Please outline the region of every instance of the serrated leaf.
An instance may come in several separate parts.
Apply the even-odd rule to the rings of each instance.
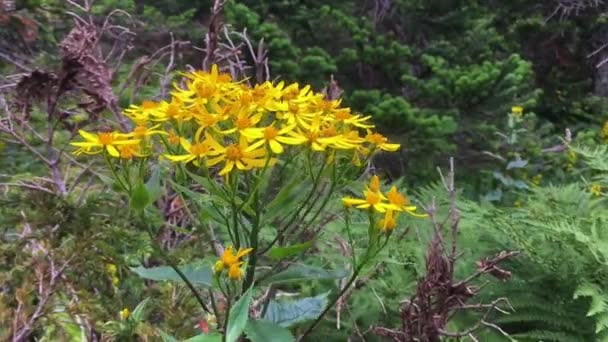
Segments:
[[[295,338],[288,329],[277,324],[266,320],[254,320],[248,322],[245,328],[245,333],[252,342],[290,342],[295,341]]]
[[[195,285],[207,287],[211,287],[213,275],[211,268],[208,266],[192,264],[187,264],[178,266],[180,271],[184,274],[189,281]],[[159,281],[175,281],[182,282],[181,278],[170,266],[163,266],[148,268],[140,266],[138,267],[131,267],[130,269],[141,277],[147,279]]]
[[[315,319],[319,316],[328,304],[327,298],[330,292],[328,292],[314,297],[303,298],[298,300],[274,300],[270,301],[266,312],[264,316],[264,319],[284,327],[289,327],[295,324],[305,321]]]
[[[327,270],[316,267],[304,265],[292,265],[286,270],[271,276],[265,279],[263,283],[283,283],[306,280],[335,279],[347,277],[348,273],[345,269],[333,270]]]
[[[269,255],[270,259],[279,260],[283,259],[300,254],[302,252],[312,247],[313,241],[308,241],[303,243],[293,245],[285,247],[275,247],[270,250]]]
[[[234,342],[238,340],[242,333],[245,328],[249,318],[249,308],[252,296],[253,286],[244,293],[230,309],[228,321],[226,329],[226,342]]]

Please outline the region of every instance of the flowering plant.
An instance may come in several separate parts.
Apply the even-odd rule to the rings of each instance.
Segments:
[[[267,82],[253,86],[236,81],[213,65],[210,72],[199,71],[183,74],[183,83],[174,85],[170,101],[145,101],[124,111],[136,126],[129,132],[79,132],[84,140],[71,143],[77,147],[75,154],[102,154],[117,185],[130,196],[131,207],[138,215],[140,224],[153,238],[157,232],[150,222],[154,202],[162,192],[161,184],[178,194],[195,228],[209,227],[209,236],[221,243],[216,252],[219,258],[212,268],[208,296],[203,296],[181,267],[167,259],[173,269],[189,287],[204,311],[219,322],[210,334],[223,334],[227,340],[234,341],[245,330],[246,334],[258,322],[273,323],[267,311],[272,297],[268,295],[252,303],[254,284],[261,287],[306,278],[319,279],[348,277],[346,284],[336,295],[322,303],[321,314],[307,319],[316,319],[301,336],[308,334],[353,282],[364,265],[370,262],[386,244],[397,225],[400,212],[423,217],[395,187],[383,193],[378,176],[372,177],[361,198],[343,197],[345,230],[350,238],[349,217],[353,208],[364,210],[369,221],[368,241],[351,241],[351,273],[332,272],[296,264],[312,248],[325,222],[336,219],[341,210],[332,206],[336,194],[352,185],[352,181],[376,151],[395,151],[400,147],[373,130],[370,117],[353,113],[338,100],[329,100],[306,85]],[[354,244],[362,244],[364,256],[357,258]],[[291,336],[289,331],[275,324],[272,328]]]

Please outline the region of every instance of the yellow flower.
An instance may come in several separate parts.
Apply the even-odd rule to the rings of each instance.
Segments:
[[[222,255],[219,260],[215,263],[214,268],[214,272],[219,275],[226,267],[228,270],[228,277],[233,280],[238,281],[242,279],[244,273],[240,266],[244,263],[241,259],[252,251],[254,249],[250,248],[245,249],[241,248],[234,254],[233,246],[228,246],[224,251]]]
[[[156,134],[167,135],[166,131],[159,130],[160,124],[149,127],[144,123],[139,125],[135,127],[131,133],[125,134],[128,136],[132,136],[137,139],[143,139],[147,137],[152,136]]]
[[[224,268],[224,264],[222,260],[218,260],[214,265],[214,272],[217,274],[222,272]]]
[[[380,186],[381,186],[379,177],[376,175],[372,176],[372,177],[368,186],[368,189],[373,192],[379,192],[380,190]]]
[[[135,122],[142,123],[152,120],[152,117],[162,117],[162,107],[160,102],[149,101],[145,100],[147,101],[143,101],[141,105],[132,105],[127,109],[123,111],[124,114]]]
[[[180,141],[182,148],[188,153],[181,155],[171,155],[165,154],[164,157],[171,161],[176,162],[181,162],[188,163],[194,160],[194,164],[198,166],[200,159],[205,157],[209,154],[210,150],[209,144],[205,141],[192,144],[185,138],[181,138]]]
[[[239,249],[235,255],[234,251],[232,246],[228,246],[224,251],[220,259],[220,260],[225,267],[229,267],[240,262],[242,258],[253,251],[253,249],[251,248],[244,249],[242,248]]]
[[[308,140],[305,137],[297,135],[286,135],[295,129],[295,125],[284,127],[280,129],[275,128],[273,124],[263,128],[247,128],[240,133],[249,139],[260,139],[249,147],[251,149],[256,149],[266,144],[267,143],[273,153],[278,154],[283,153],[284,149],[281,144],[294,145],[302,144]]]
[[[385,151],[396,151],[400,148],[399,144],[388,143],[388,139],[382,135],[378,133],[374,133],[368,130],[367,136],[365,137],[366,141],[374,145],[378,148]]]
[[[523,115],[524,108],[521,106],[514,106],[511,108],[511,112],[513,115],[514,116],[518,118],[521,118]]]
[[[394,185],[386,195],[389,202],[400,209],[397,210],[405,212],[413,216],[418,217],[427,217],[427,214],[417,214],[416,212],[417,206],[410,206],[409,200],[402,194],[398,192]]]
[[[359,209],[372,209],[378,212],[385,212],[387,209],[398,210],[400,209],[396,206],[386,202],[387,198],[380,192],[380,187],[379,178],[375,175],[370,182],[369,186],[364,190],[363,194],[364,198],[355,198],[347,197],[343,198],[343,202],[346,207],[354,206]]]
[[[522,202],[520,200],[516,200],[514,203],[514,206],[518,208],[520,208],[522,206]]]
[[[145,155],[141,153],[140,154],[140,150],[139,145],[118,145],[117,148],[119,152],[119,157],[122,159],[129,160],[133,158],[134,157],[144,157]]]
[[[130,139],[127,135],[116,132],[103,132],[96,134],[87,132],[83,130],[79,130],[79,134],[87,141],[81,142],[72,142],[71,145],[81,147],[73,153],[78,154],[95,154],[103,152],[105,149],[112,157],[119,157],[120,154],[116,147],[122,145],[135,145],[139,144],[139,140],[135,139],[135,140]]]
[[[128,308],[124,308],[124,309],[120,311],[119,315],[120,315],[121,320],[125,320],[129,318],[131,314],[130,310]]]
[[[235,167],[240,170],[249,170],[256,167],[261,168],[267,164],[271,165],[274,161],[273,159],[267,160],[265,150],[252,148],[248,145],[246,138],[243,136],[239,139],[239,143],[232,144],[226,147],[225,147],[220,144],[209,134],[205,133],[207,141],[213,150],[213,151],[208,154],[216,156],[207,160],[207,166],[211,167],[224,161],[224,167],[220,170],[219,175],[224,175],[230,173]]]
[[[363,117],[360,115],[355,115],[351,114],[349,108],[344,108],[335,111],[331,120],[334,120],[338,122],[342,122],[353,126],[362,128],[366,129],[373,128],[374,125],[366,123],[372,116],[367,116]]]
[[[382,232],[389,232],[393,230],[397,227],[398,214],[396,215],[391,209],[387,210],[384,217],[379,223],[379,227]]]
[[[169,134],[168,138],[167,138],[169,143],[173,145],[177,145],[180,144],[180,136],[175,133],[174,131],[170,131]]]
[[[600,196],[602,188],[600,184],[594,183],[596,184],[592,184],[590,190],[591,194],[595,196]]]
[[[229,267],[228,273],[228,277],[233,280],[235,281],[239,281],[243,278],[244,272],[241,268],[240,266],[242,263],[241,261],[240,263],[234,264]]]

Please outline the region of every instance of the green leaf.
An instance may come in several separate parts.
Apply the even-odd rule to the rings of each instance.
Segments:
[[[308,241],[306,242],[285,247],[275,247],[270,250],[269,255],[271,259],[279,260],[287,258],[293,256],[297,255],[311,247],[314,241]]]
[[[150,195],[146,187],[142,182],[133,189],[131,193],[130,204],[133,209],[140,211],[144,209],[150,202]]]
[[[195,336],[183,341],[184,342],[222,342],[222,337],[221,335],[216,333],[211,333],[213,334],[203,334]]]
[[[317,296],[304,298],[297,300],[270,300],[266,313],[263,318],[269,321],[284,327],[289,327],[295,324],[305,321],[315,319],[319,316],[328,304],[327,298],[330,292],[328,292]]]
[[[287,208],[293,207],[295,204],[297,199],[308,191],[306,184],[298,177],[294,177],[291,182],[282,186],[279,192],[266,207],[266,212],[265,217],[270,220],[283,214],[286,212],[291,213]]]
[[[249,316],[249,308],[252,297],[253,287],[250,287],[239,299],[231,308],[229,312],[229,316],[227,325],[226,330],[226,342],[234,342],[238,340],[246,326]]]
[[[508,170],[515,168],[521,168],[525,167],[528,163],[528,162],[529,161],[525,160],[517,159],[519,160],[514,160],[509,162],[506,168]]]
[[[327,270],[311,266],[303,265],[293,265],[286,270],[269,277],[263,281],[266,283],[280,283],[295,282],[303,280],[337,279],[346,277],[348,273],[345,269],[331,270]]]
[[[159,199],[163,194],[161,183],[160,179],[161,173],[160,167],[156,166],[153,170],[150,178],[145,185],[146,188],[150,197],[148,202],[152,203]]]
[[[265,320],[254,320],[248,322],[245,328],[245,333],[252,342],[291,342],[296,340],[288,329],[272,322]]]
[[[192,284],[211,288],[213,275],[211,268],[209,266],[192,264],[187,264],[178,266],[180,270]],[[169,266],[164,266],[148,268],[140,266],[138,267],[131,267],[130,269],[142,278],[160,281],[182,281],[181,277]]]
[[[150,298],[148,297],[139,303],[132,313],[131,316],[134,321],[139,322],[144,320],[145,310]]]

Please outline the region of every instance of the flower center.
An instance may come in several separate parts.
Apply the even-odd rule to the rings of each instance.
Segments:
[[[299,105],[293,101],[289,101],[289,111],[295,114],[297,114],[299,111]]]
[[[351,118],[352,118],[352,116],[349,112],[345,110],[340,110],[342,111],[338,111],[333,115],[335,115],[335,119],[338,120],[342,121],[343,120],[347,120]]]
[[[130,159],[134,156],[134,152],[131,146],[127,145],[125,145],[120,148],[120,157],[124,159]]]
[[[366,136],[366,140],[376,145],[380,145],[386,143],[387,139],[387,138],[382,135],[378,133],[373,133],[375,134],[369,134]]]
[[[99,133],[98,138],[99,143],[103,145],[108,145],[112,144],[114,140],[113,138],[113,134],[108,132],[104,133]]]
[[[202,98],[207,98],[212,96],[216,90],[216,88],[213,84],[209,85],[200,83],[196,86],[196,91],[198,96]]]
[[[398,206],[404,206],[409,204],[409,200],[403,195],[401,193],[394,191],[396,192],[390,191],[392,192],[387,193],[387,195],[389,202]]]
[[[170,132],[168,139],[168,140],[171,144],[176,145],[180,142],[180,137],[176,134],[174,132]]]
[[[232,81],[232,78],[230,74],[223,73],[225,74],[219,74],[217,78],[218,83],[228,83]]]
[[[380,195],[376,192],[371,192],[371,191],[366,194],[366,202],[371,205],[375,205],[379,203],[380,203],[381,199]]]
[[[251,123],[248,117],[239,117],[237,120],[237,127],[242,130],[247,128],[250,127]]]
[[[169,118],[177,118],[179,115],[179,108],[177,105],[173,104],[172,104],[168,106],[166,113]]]
[[[227,148],[225,154],[226,152],[226,158],[229,160],[233,161],[240,160],[243,156],[243,155],[238,145],[233,144],[228,147]]]
[[[252,96],[254,100],[260,100],[265,97],[266,93],[266,89],[265,89],[261,87],[257,87],[253,89]]]
[[[142,109],[146,110],[150,110],[156,108],[157,108],[158,104],[156,102],[152,101],[143,101],[142,104]]]
[[[337,135],[337,131],[336,130],[333,126],[331,126],[322,130],[321,134],[325,137],[332,137]]]
[[[137,137],[142,137],[146,135],[147,131],[147,127],[145,126],[138,126],[134,128],[133,132],[136,138]]]
[[[265,140],[271,140],[277,137],[278,135],[278,130],[273,127],[274,126],[268,126],[270,127],[266,127],[264,131],[264,136]]]
[[[241,97],[240,100],[241,104],[246,106],[250,104],[251,103],[253,99],[252,95],[248,93],[244,93]]]
[[[298,89],[291,89],[283,94],[283,98],[286,100],[291,100],[296,98],[299,92]]]
[[[194,154],[192,155],[202,156],[209,152],[208,145],[202,142],[201,143],[197,143],[192,145],[190,149],[190,153]]]

